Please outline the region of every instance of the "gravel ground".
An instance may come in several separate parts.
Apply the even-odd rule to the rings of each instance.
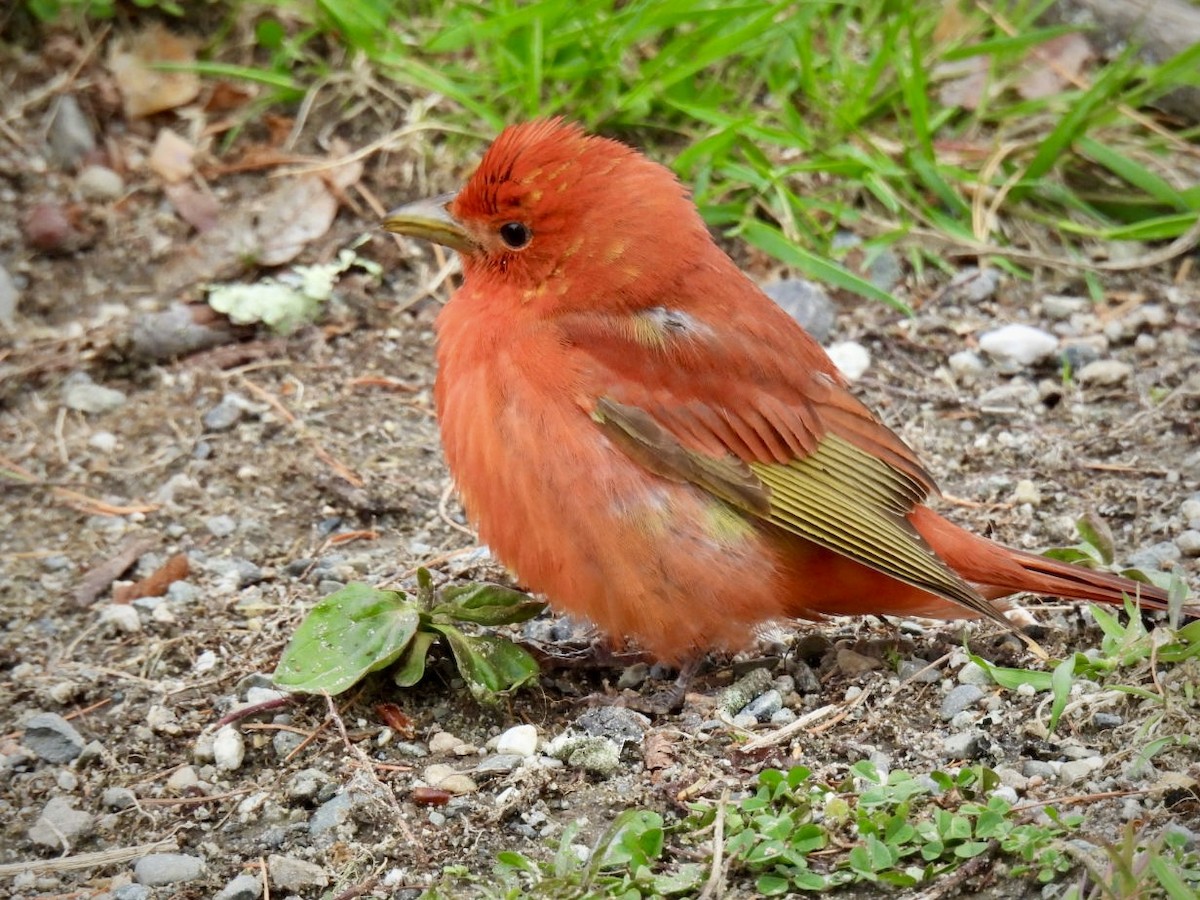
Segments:
[[[448,863],[487,873],[499,849],[547,858],[565,825],[582,819],[581,842],[590,843],[621,810],[640,804],[676,817],[683,797],[712,799],[744,789],[762,767],[800,762],[834,780],[860,759],[916,773],[983,761],[1020,803],[1086,795],[1083,839],[1102,844],[1128,821],[1152,834],[1172,823],[1195,828],[1200,806],[1166,776],[1200,777],[1194,749],[1166,749],[1147,767],[1133,762],[1153,734],[1199,735],[1194,708],[1176,707],[1147,734],[1153,705],[1079,681],[1059,732],[1046,736],[1046,696],[997,689],[962,651],[960,627],[922,622],[844,621],[765,634],[760,654],[710,661],[679,714],[655,719],[586,701],[593,692],[652,691],[666,674],[642,665],[592,670],[558,668],[496,710],[478,707],[443,660],[419,688],[401,692],[379,677],[330,703],[279,696],[269,677],[289,636],[315,601],[350,581],[411,583],[418,564],[442,579],[506,578],[465,528],[440,457],[431,405],[433,298],[418,295],[439,267],[426,248],[395,244],[349,207],[299,258],[326,262],[365,231],[372,235],[357,253],[384,266],[382,278],[349,275],[317,322],[283,338],[218,322],[214,348],[147,360],[145,330],[164,327],[155,314],[199,293],[163,281],[197,245],[143,166],[110,178],[48,161],[29,117],[21,146],[0,151],[0,300],[9,283],[17,306],[0,344],[0,454],[27,482],[6,482],[0,514],[0,595],[6,615],[0,638],[0,892],[15,897],[163,898],[293,896],[414,896]],[[1045,275],[1033,283],[965,270],[954,280],[917,281],[886,254],[870,273],[916,306],[914,319],[848,298],[812,300],[807,315],[859,377],[860,394],[921,452],[946,494],[942,511],[1013,546],[1037,548],[1074,543],[1074,519],[1089,511],[1109,525],[1120,557],[1145,568],[1177,567],[1195,590],[1200,580],[1200,286],[1187,267],[1106,281],[1104,302],[1093,305],[1076,279]],[[1030,607],[1052,655],[1097,647],[1099,630],[1069,603]],[[797,716],[834,703],[841,717],[755,754],[741,752],[745,731],[769,735]],[[275,183],[256,172],[215,179],[224,216],[253,206]],[[366,183],[389,202],[409,196],[412,167],[397,158],[367,167]],[[989,868],[953,887],[964,896],[1021,897],[1038,891]],[[999,664],[1029,664],[1015,640],[982,627],[971,631],[971,648]],[[586,642],[586,627],[547,616],[527,625],[523,638],[543,642]],[[51,206],[70,226],[42,238],[37,226]],[[565,734],[600,736],[587,754],[563,750]],[[121,145],[150,150],[153,128],[120,135]],[[166,591],[133,599],[124,586],[149,578]],[[740,260],[766,283],[779,277],[762,258]],[[1163,676],[1177,687],[1198,676],[1192,663]],[[444,806],[422,803],[424,786],[453,794]],[[750,896],[750,885],[733,880],[726,896]]]

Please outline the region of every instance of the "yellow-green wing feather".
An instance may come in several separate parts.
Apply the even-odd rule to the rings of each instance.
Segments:
[[[644,410],[602,397],[592,416],[613,442],[650,471],[676,481],[695,484],[738,509],[892,577],[945,598],[1011,628],[1007,618],[938,558],[908,521],[906,514],[926,497],[927,486],[912,475],[895,468],[836,435],[825,434],[810,455],[784,463],[748,462],[730,456],[719,458],[689,449]]]

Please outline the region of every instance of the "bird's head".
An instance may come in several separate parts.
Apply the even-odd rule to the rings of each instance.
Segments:
[[[460,251],[468,284],[488,288],[507,288],[525,300],[553,310],[602,305],[637,309],[645,295],[671,280],[673,267],[686,266],[711,239],[685,189],[670,171],[620,142],[586,134],[577,126],[556,118],[508,127],[487,150],[477,169],[459,193],[405,205],[391,212],[383,222],[386,230],[437,242]]]

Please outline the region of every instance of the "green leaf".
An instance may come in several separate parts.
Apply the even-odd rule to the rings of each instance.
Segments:
[[[469,585],[447,587],[441,591],[441,602],[432,611],[439,621],[462,621],[491,626],[524,622],[535,617],[546,608],[546,604],[521,591],[491,583],[477,583]]]
[[[378,590],[362,583],[352,583],[318,603],[301,624],[287,646],[273,676],[279,687],[298,692],[338,694],[355,684],[367,674],[386,667],[399,658],[411,641],[420,623],[420,612],[402,593]]]
[[[1074,678],[1075,660],[1073,656],[1065,659],[1055,667],[1051,677],[1051,686],[1053,698],[1048,729],[1052,735],[1055,730],[1059,719],[1070,697],[1070,689]]]
[[[540,673],[537,663],[526,651],[504,638],[486,634],[470,636],[451,626],[434,622],[431,627],[442,634],[450,645],[459,671],[476,701],[487,703],[496,702],[499,695],[512,690],[532,680]]]
[[[398,687],[405,688],[414,686],[423,678],[426,667],[428,653],[433,644],[437,639],[437,634],[427,631],[419,630],[414,636],[401,659],[401,663],[393,677],[394,682]]]
[[[791,242],[777,229],[757,220],[749,220],[743,225],[740,231],[745,240],[784,263],[815,279],[866,298],[884,303],[908,315],[913,315],[911,308],[887,292],[881,290],[869,281],[858,276],[836,263],[814,253]]]
[[[1088,513],[1076,521],[1076,527],[1084,542],[1097,550],[1104,565],[1111,565],[1114,558],[1114,540],[1111,530],[1105,522],[1092,514]]]
[[[995,683],[1007,689],[1014,690],[1025,684],[1032,686],[1038,692],[1050,690],[1051,686],[1051,674],[1046,672],[997,666],[985,659],[971,653],[970,659],[981,667]]]

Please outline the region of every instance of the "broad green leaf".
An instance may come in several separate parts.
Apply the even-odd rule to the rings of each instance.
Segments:
[[[1089,513],[1079,519],[1076,523],[1076,527],[1084,542],[1097,550],[1104,565],[1111,565],[1114,558],[1114,540],[1111,530],[1103,520]]]
[[[441,601],[432,612],[439,621],[462,621],[491,626],[524,622],[535,617],[546,608],[546,604],[521,591],[491,583],[478,583],[445,588],[441,593]]]
[[[402,657],[401,662],[393,677],[394,682],[398,687],[407,688],[415,685],[424,677],[428,653],[433,644],[437,639],[437,635],[431,632],[420,630],[414,636]]]
[[[286,648],[272,678],[281,687],[296,692],[338,694],[355,684],[367,674],[386,667],[399,658],[414,636],[420,623],[420,612],[402,593],[378,590],[362,583],[352,583],[318,603],[301,624]]]
[[[498,701],[498,695],[512,690],[532,680],[539,672],[537,662],[524,650],[506,639],[486,634],[470,636],[451,626],[434,622],[432,627],[444,636],[450,645],[459,671],[476,701],[491,703]]]

